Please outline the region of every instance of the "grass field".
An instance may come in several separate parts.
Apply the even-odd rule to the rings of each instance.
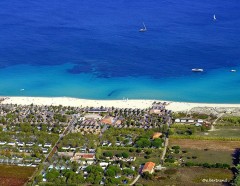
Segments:
[[[145,180],[141,178],[140,177],[139,181],[136,183],[149,186],[165,186],[169,185],[188,186],[193,186],[198,185],[205,186],[215,186],[224,185],[221,183],[217,183],[216,180],[220,180],[229,181],[233,178],[233,175],[231,171],[226,169],[217,169],[213,168],[209,169],[207,168],[191,167],[189,168],[180,168],[163,171],[159,172],[154,176],[153,180]],[[215,180],[215,183],[210,181]]]
[[[179,154],[172,153],[171,155],[178,160],[179,164],[183,163],[184,162],[202,163],[217,164],[215,163],[227,164],[231,166],[233,166],[233,155],[236,149],[240,147],[240,142],[238,141],[230,141],[208,140],[202,140],[182,139],[170,139],[169,147],[176,146],[180,146],[180,150]]]
[[[216,126],[214,131],[202,132],[196,133],[196,135],[205,136],[221,137],[230,138],[240,138],[240,127],[232,126]]]
[[[32,175],[35,170],[35,168],[29,167],[10,166],[7,165],[0,165],[0,186],[21,186],[25,184],[23,183],[27,183],[26,182]]]
[[[195,149],[185,148],[181,148],[179,154],[174,154],[174,157],[180,159],[180,156],[184,162],[203,163],[215,164],[216,163],[225,163],[231,165],[233,164],[233,160],[232,153],[229,151],[221,151],[211,150],[207,150],[201,149],[203,150]],[[184,153],[180,152],[183,150],[185,150],[188,152]],[[192,158],[192,157],[196,157],[197,158]]]
[[[220,151],[229,151],[233,152],[235,149],[240,147],[240,141],[230,141],[212,140],[204,140],[186,139],[171,139],[170,137],[169,144],[170,146],[177,145],[178,145],[182,148],[186,148],[197,149],[201,150],[206,149]]]

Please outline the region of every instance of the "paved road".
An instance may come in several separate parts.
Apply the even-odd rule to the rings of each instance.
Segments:
[[[47,161],[49,157],[53,152],[54,154],[57,148],[57,146],[64,136],[68,134],[74,125],[77,121],[77,120],[74,116],[73,118],[69,123],[67,127],[65,129],[62,134],[60,134],[58,139],[57,141],[51,150],[47,155],[41,164],[44,164],[46,161],[47,163]],[[35,181],[34,180],[37,175],[37,174],[39,171],[38,172],[36,168],[36,172],[35,172],[30,180],[33,180],[33,184],[31,185],[35,185]]]
[[[65,129],[62,134],[60,134],[58,139],[56,143],[55,144],[52,149],[46,157],[44,161],[42,162],[45,162],[54,151],[56,151],[57,146],[64,136],[68,134],[72,128],[73,126],[77,121],[77,120],[74,116],[73,118],[69,123],[67,127]]]

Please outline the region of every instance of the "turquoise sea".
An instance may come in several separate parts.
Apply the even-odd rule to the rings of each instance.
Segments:
[[[72,0],[61,1],[53,0],[40,0],[36,1],[28,0],[22,2],[15,0],[1,0],[0,5],[1,9],[0,14],[0,95],[5,96],[62,96],[95,99],[120,99],[124,98],[133,99],[158,99],[178,101],[224,103],[240,103],[240,3],[236,0],[221,1],[213,0],[194,1],[186,0],[179,1],[169,0],[129,1],[123,0],[116,1]],[[191,68],[204,68],[204,73],[192,73]],[[147,32],[139,32],[143,21],[147,28]],[[229,72],[235,68],[238,72]],[[217,20],[212,20],[215,13]]]

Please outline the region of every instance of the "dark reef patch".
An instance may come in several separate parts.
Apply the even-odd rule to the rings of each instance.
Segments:
[[[88,73],[93,72],[93,70],[91,66],[91,65],[86,64],[84,65],[74,65],[71,69],[67,69],[67,72],[73,74]]]
[[[112,90],[111,92],[109,92],[107,96],[110,97],[114,95],[116,98],[116,95],[123,91],[122,89],[116,89]]]

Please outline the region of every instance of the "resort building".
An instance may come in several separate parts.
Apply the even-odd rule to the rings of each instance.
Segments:
[[[85,117],[85,119],[90,119],[99,120],[103,119],[101,118],[103,117],[98,114],[87,114],[83,117]]]
[[[142,173],[147,172],[149,172],[151,175],[154,171],[155,163],[151,162],[146,162],[142,170]]]
[[[112,125],[114,122],[114,118],[110,116],[107,116],[105,117],[101,120],[102,125],[103,124]]]
[[[162,133],[158,132],[155,132],[152,137],[152,139],[156,139],[162,136]]]

